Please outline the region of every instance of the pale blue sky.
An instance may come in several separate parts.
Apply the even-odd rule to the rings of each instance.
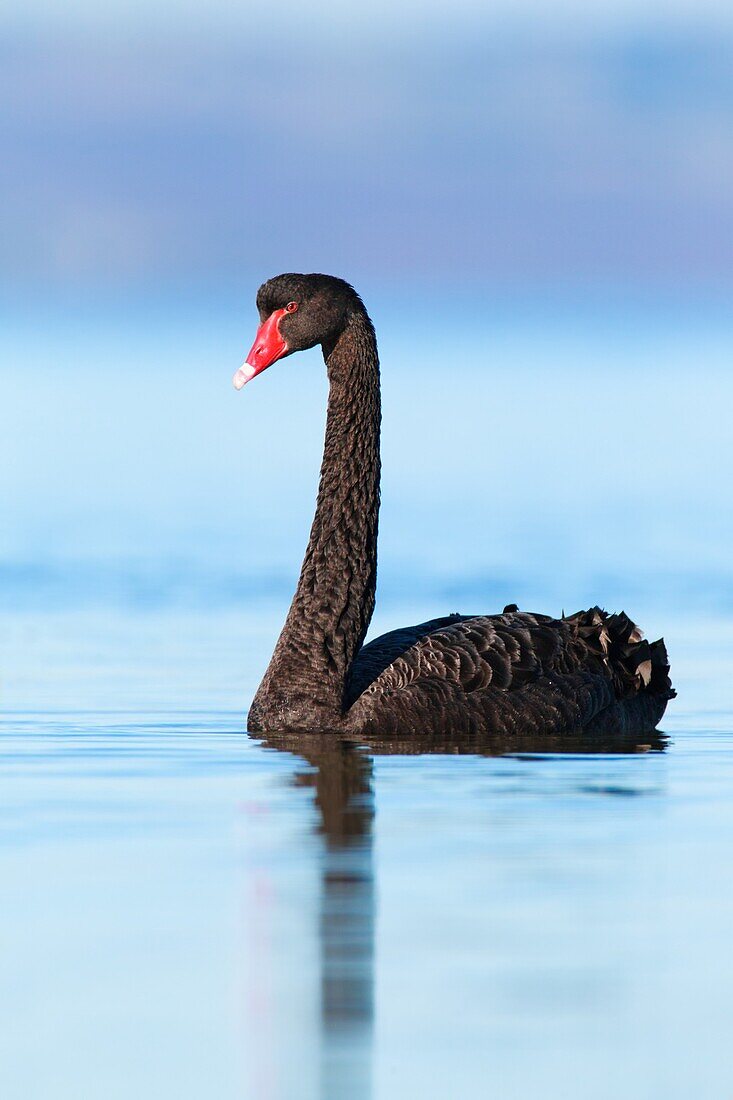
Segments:
[[[322,24],[319,34],[325,33],[327,24],[339,28],[355,24],[375,32],[382,26],[406,26],[418,17],[423,24],[442,25],[460,20],[485,26],[497,20],[521,20],[568,26],[606,26],[653,21],[657,23],[698,23],[703,20],[720,24],[733,20],[729,4],[722,0],[597,0],[591,5],[580,0],[490,0],[456,0],[448,6],[441,0],[406,0],[397,6],[387,0],[372,0],[360,5],[346,5],[336,0],[311,0],[307,7],[296,0],[282,0],[277,6],[278,17],[288,20],[307,11],[310,23]],[[114,21],[148,26],[159,20],[189,24],[200,22],[247,26],[257,13],[273,15],[273,7],[262,0],[189,0],[109,0],[103,6],[94,0],[75,0],[61,8],[52,0],[7,0],[3,7],[5,20],[32,25],[51,24],[98,26]]]

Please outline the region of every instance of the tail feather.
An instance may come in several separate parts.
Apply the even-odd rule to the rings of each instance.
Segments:
[[[650,645],[652,665],[651,679],[649,689],[657,694],[664,695],[668,700],[676,697],[676,692],[672,685],[670,677],[670,668],[665,641],[661,638]]]
[[[567,617],[566,621],[571,624],[578,638],[582,640],[590,651],[614,673],[625,695],[649,693],[667,700],[676,696],[669,675],[669,665],[667,652],[663,639],[650,643],[643,638],[643,632],[624,612],[609,614],[597,606]]]

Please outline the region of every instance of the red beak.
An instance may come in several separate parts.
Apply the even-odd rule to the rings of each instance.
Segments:
[[[238,369],[233,378],[234,387],[239,390],[249,381],[287,353],[289,349],[279,330],[279,320],[288,312],[284,309],[278,309],[273,312],[259,327],[252,347],[243,365]]]

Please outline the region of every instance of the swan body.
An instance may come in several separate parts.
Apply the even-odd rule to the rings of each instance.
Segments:
[[[363,646],[375,602],[380,465],[380,406],[379,363],[374,329],[358,294],[345,282],[330,276],[285,274],[263,283],[256,298],[261,321],[252,350],[233,380],[238,390],[274,362],[299,350],[321,344],[330,382],[325,446],[315,515],[296,593],[269,666],[249,711],[249,731],[333,732],[374,737],[444,736],[449,733],[501,736],[529,733],[544,737],[601,733],[625,735],[654,730],[673,694],[664,642],[646,643],[639,629],[624,613],[608,614],[597,607],[560,618],[518,611],[514,605],[495,615],[451,615],[391,632]]]
[[[662,641],[650,645],[642,639],[637,627],[624,615],[608,615],[598,607],[563,619],[515,611],[493,616],[453,616],[409,629],[415,640],[393,657],[397,639],[388,634],[365,646],[355,661],[351,677],[347,725],[369,734],[445,733],[447,715],[455,716],[463,733],[493,732],[511,736],[521,731],[544,735],[598,731],[624,733],[653,730],[664,712],[670,690],[666,652]]]

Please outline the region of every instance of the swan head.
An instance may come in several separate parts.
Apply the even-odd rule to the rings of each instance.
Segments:
[[[275,362],[295,352],[308,349],[318,344],[328,346],[334,342],[344,328],[352,311],[364,309],[358,295],[348,283],[330,275],[286,273],[275,277],[262,284],[257,293],[257,306],[260,322],[253,345],[244,363],[234,375],[233,384],[238,389]]]

